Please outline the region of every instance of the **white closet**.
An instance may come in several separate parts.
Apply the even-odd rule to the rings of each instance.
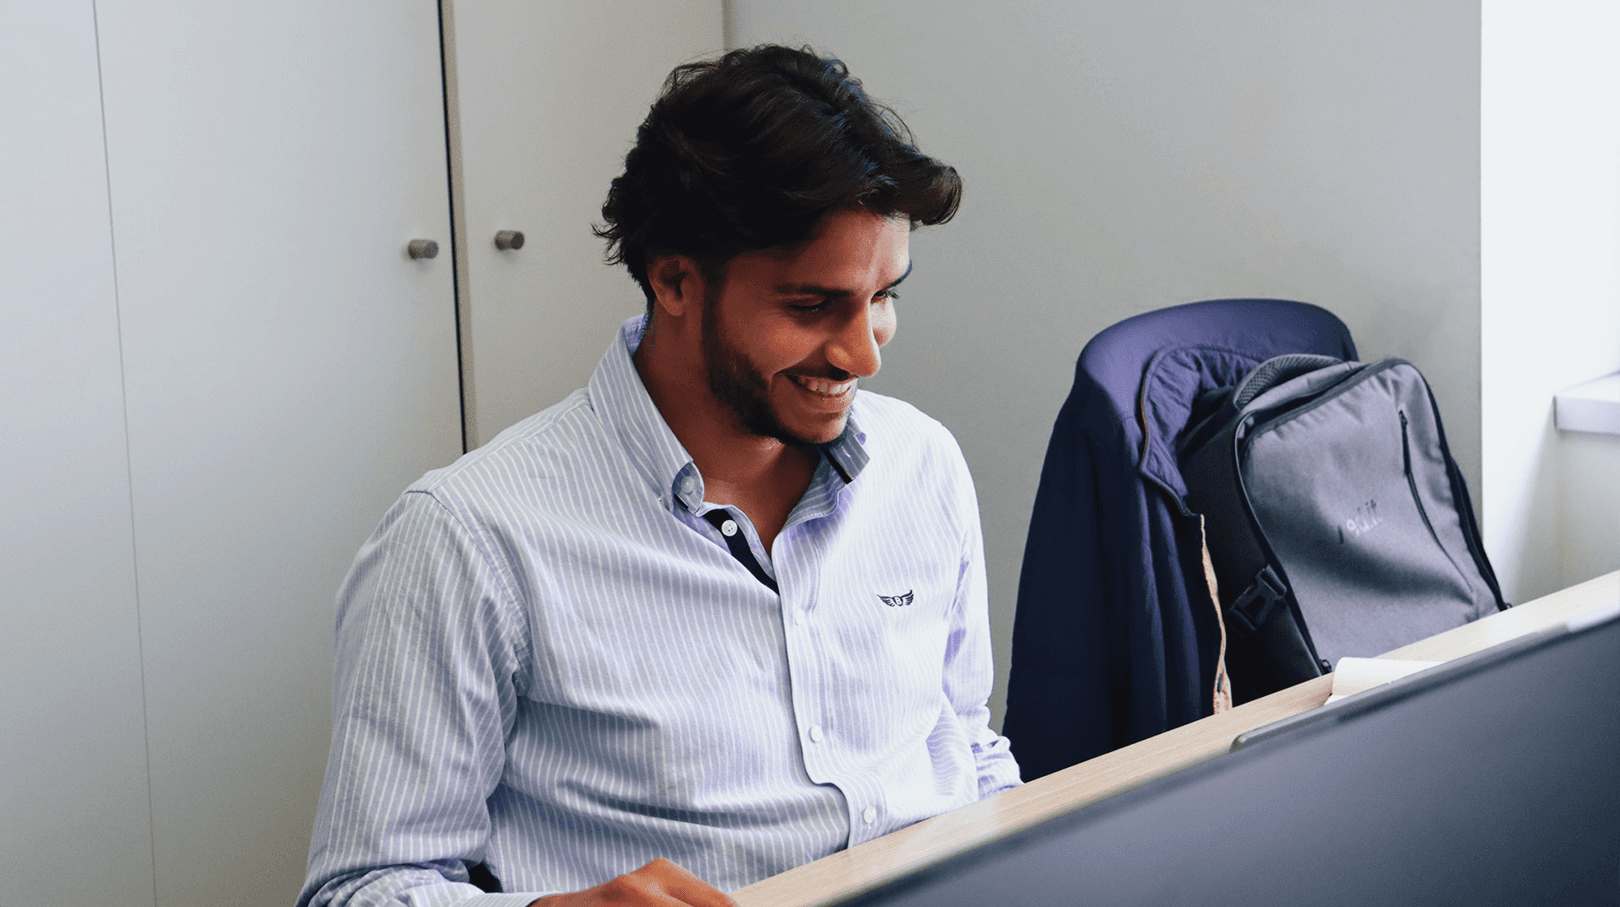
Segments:
[[[622,171],[624,156],[666,76],[676,64],[714,55],[723,48],[722,4],[716,0],[446,0],[444,7],[454,66],[455,91],[451,100],[453,148],[458,178],[462,311],[469,436],[474,446],[584,385],[621,321],[645,309],[644,296],[622,267],[603,264],[604,243],[592,234],[611,179]],[[525,244],[519,249],[497,249],[496,234],[502,231],[522,232]]]
[[[397,493],[423,473],[462,452],[461,353],[476,418],[475,443],[583,383],[617,323],[642,305],[623,271],[607,269],[589,228],[646,108],[671,65],[722,47],[719,2],[447,3],[455,127],[447,130],[438,5],[430,0],[224,4],[191,0],[18,0],[0,8],[0,245],[9,255],[0,273],[0,784],[0,904],[289,905],[299,888],[328,745],[333,595],[355,552]],[[451,224],[450,146],[464,164],[460,351]],[[523,230],[523,249],[496,250],[495,231]],[[436,258],[410,258],[412,240],[436,241]]]
[[[153,879],[134,550],[120,355],[119,325],[97,67],[95,24],[91,4],[36,0],[0,6],[0,235],[7,262],[0,269],[0,903],[24,905],[152,902]]]
[[[357,548],[405,485],[462,452],[462,362],[478,441],[583,384],[618,322],[642,307],[635,285],[606,265],[590,228],[637,125],[671,66],[722,47],[719,2],[447,3],[453,126],[447,130],[438,5],[430,0],[224,4],[192,0],[18,0],[0,8],[0,245],[9,255],[0,273],[0,784],[0,904],[289,905],[299,889],[328,746],[333,595]],[[462,323],[458,325],[451,217],[451,147],[460,170]],[[494,233],[523,230],[523,248],[496,250]],[[412,240],[437,242],[437,257],[411,258]]]
[[[412,260],[405,251],[415,237],[450,243],[450,213],[436,4],[427,0],[329,4],[31,0],[0,12],[0,66],[6,76],[4,231],[12,263],[0,270],[6,542],[0,550],[0,664],[5,689],[0,774],[0,904],[290,904],[300,883],[327,745],[333,594],[354,552],[401,487],[461,452],[452,257]]]

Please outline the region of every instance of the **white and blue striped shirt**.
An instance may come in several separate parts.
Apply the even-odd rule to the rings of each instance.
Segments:
[[[643,321],[629,320],[584,388],[409,488],[361,550],[339,597],[332,748],[300,904],[523,905],[542,894],[589,888],[662,855],[726,891],[1017,785],[1018,771],[1006,741],[987,726],[992,673],[980,525],[974,489],[958,446],[944,427],[903,402],[859,391],[846,435],[828,447],[815,477],[767,554],[744,514],[729,511],[777,593],[748,570],[708,519],[701,475],[649,398],[630,359]],[[465,881],[476,863],[488,867],[509,895],[486,895]]]

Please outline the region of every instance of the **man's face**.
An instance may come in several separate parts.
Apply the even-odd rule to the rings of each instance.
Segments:
[[[858,380],[876,374],[880,365],[879,349],[895,332],[894,289],[909,272],[909,224],[857,208],[828,214],[808,243],[788,251],[770,250],[740,255],[729,261],[722,286],[705,300],[702,345],[711,391],[749,433],[801,446],[833,441],[843,432]]]

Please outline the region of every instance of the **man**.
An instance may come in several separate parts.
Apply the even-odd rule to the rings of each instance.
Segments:
[[[722,893],[1020,783],[1006,741],[987,727],[991,670],[978,508],[963,458],[948,431],[904,403],[857,390],[895,330],[895,289],[910,272],[909,230],[950,219],[961,195],[956,171],[916,151],[896,117],[871,103],[838,61],[770,45],[677,69],[643,126],[603,210],[611,252],[645,289],[649,313],[624,325],[585,388],[409,488],[362,550],[339,596],[333,748],[300,904],[731,903]]]

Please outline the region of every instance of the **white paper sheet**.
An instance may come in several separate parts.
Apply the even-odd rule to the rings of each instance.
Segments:
[[[1341,657],[1333,674],[1332,693],[1326,702],[1331,704],[1337,700],[1372,687],[1387,683],[1440,664],[1436,661],[1425,661],[1351,657]]]

